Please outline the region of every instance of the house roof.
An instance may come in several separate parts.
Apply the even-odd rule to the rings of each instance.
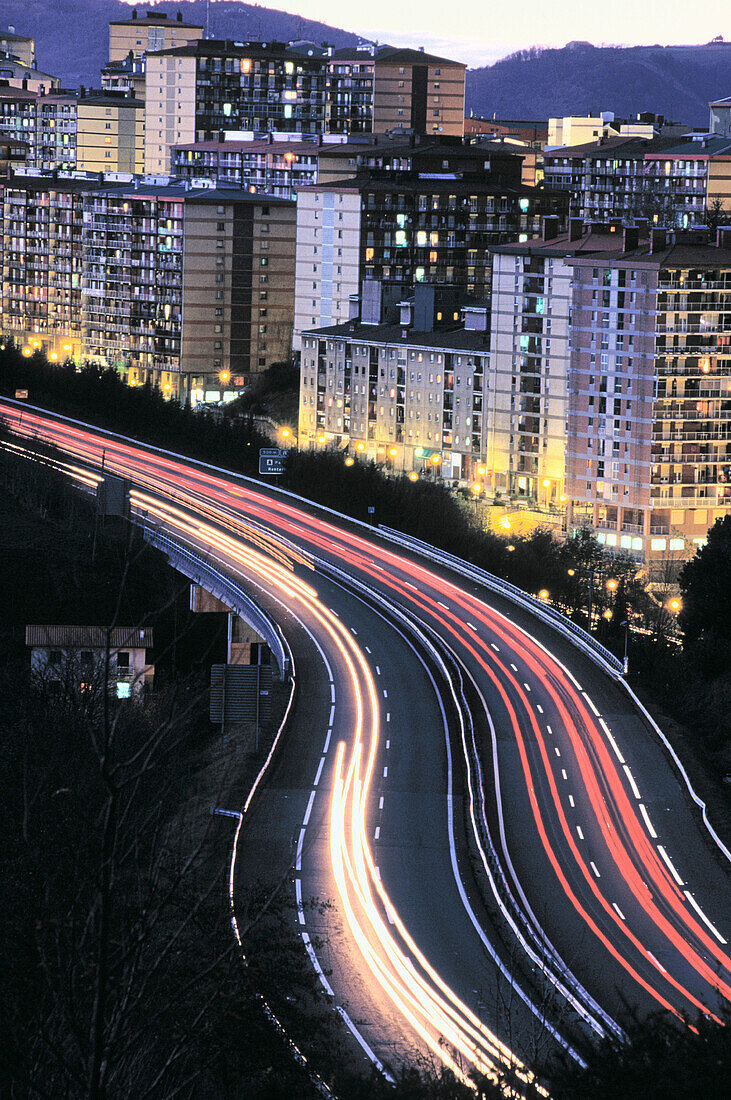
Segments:
[[[136,629],[129,627],[112,628],[108,633],[106,628],[97,626],[43,625],[27,625],[26,630],[26,645],[32,647],[74,648],[89,649],[105,649],[108,644],[113,651],[122,648],[136,649],[153,647],[153,629],[149,627]]]

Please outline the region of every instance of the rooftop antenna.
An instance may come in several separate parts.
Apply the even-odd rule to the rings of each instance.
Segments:
[[[206,0],[205,30],[205,38],[208,39],[210,38],[210,0]]]

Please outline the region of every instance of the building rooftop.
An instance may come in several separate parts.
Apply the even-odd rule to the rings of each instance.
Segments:
[[[305,191],[331,190],[358,193],[367,192],[445,192],[453,194],[484,194],[517,195],[563,199],[564,193],[557,190],[546,190],[528,186],[513,186],[491,181],[490,179],[471,174],[464,176],[459,173],[386,172],[378,176],[366,171],[344,180],[336,180],[304,185],[297,189]]]
[[[26,630],[26,646],[35,647],[106,649],[108,644],[111,649],[130,648],[149,648],[153,646],[153,629],[149,627],[139,628],[123,627],[113,628],[108,633],[106,628],[97,626],[81,626],[27,625]]]
[[[309,58],[299,51],[290,49],[286,43],[278,42],[246,42],[230,40],[202,39],[192,43],[153,52],[155,57],[215,57],[264,58],[262,59],[281,58],[290,60],[294,57],[299,57],[302,61],[313,60],[321,61],[321,58]]]
[[[30,190],[40,192],[48,190],[74,193],[94,191],[102,197],[159,198],[177,200],[198,205],[236,202],[254,206],[259,205],[294,205],[294,200],[261,193],[251,193],[245,188],[220,184],[213,186],[196,186],[195,182],[166,176],[136,177],[129,175],[114,178],[110,178],[98,173],[85,173],[74,171],[29,172],[21,170],[14,172],[4,184],[5,192],[15,189]]]
[[[451,329],[422,332],[397,324],[384,324],[376,325],[350,321],[337,325],[318,328],[302,328],[302,335],[323,338],[335,338],[373,343],[419,347],[429,350],[452,350],[468,352],[487,352],[489,348],[489,333],[478,330],[468,330],[461,326]]]
[[[367,135],[367,141],[350,140],[342,143],[325,145],[322,150],[327,156],[344,157],[376,155],[380,153],[418,157],[443,153],[447,155],[451,153],[477,160],[483,159],[485,155],[496,155],[504,157],[513,157],[513,153],[507,151],[503,144],[486,138],[484,141],[465,141],[457,136],[436,136],[417,134],[411,135],[395,134],[393,135]]]
[[[123,20],[111,20],[109,26],[142,26],[147,25],[170,26],[176,28],[192,29],[201,31],[202,34],[204,28],[200,25],[184,22],[179,18],[174,19],[163,13],[149,12],[145,12],[143,16],[138,18],[136,14],[130,18]]]
[[[172,147],[176,150],[186,151],[235,152],[249,152],[253,153],[270,152],[285,154],[286,152],[316,154],[320,152],[322,148],[317,141],[270,141],[266,139],[255,139],[250,141],[225,140],[227,141],[212,140],[184,143],[177,143]]]

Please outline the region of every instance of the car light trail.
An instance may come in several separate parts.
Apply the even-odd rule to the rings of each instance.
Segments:
[[[291,571],[295,564],[313,568],[309,551],[324,553],[390,589],[438,628],[493,684],[509,718],[535,826],[548,860],[570,904],[620,966],[661,1005],[679,1016],[689,1003],[708,1012],[701,999],[663,965],[630,926],[632,914],[612,896],[611,875],[600,875],[594,862],[584,858],[564,814],[547,745],[527,693],[540,685],[558,714],[552,720],[566,760],[577,767],[594,831],[640,911],[712,991],[731,1000],[731,986],[699,953],[704,950],[728,973],[731,961],[720,945],[727,943],[692,896],[664,846],[659,845],[637,783],[603,717],[573,675],[535,639],[460,586],[386,548],[374,546],[348,528],[340,529],[280,498],[228,482],[223,473],[190,467],[170,456],[7,405],[3,412],[18,434],[42,438],[95,465],[104,451],[104,465],[156,494],[164,493],[175,505],[133,490],[134,506],[177,528],[199,546],[202,542],[254,572],[288,599],[302,601],[330,638],[348,672],[353,693],[365,708],[346,746],[337,753],[330,835],[334,872],[353,920],[352,932],[379,983],[429,1046],[443,1036],[453,1047],[453,1055],[469,1059],[474,1066],[502,1064],[516,1068],[515,1060],[440,980],[408,936],[381,883],[364,831],[377,741],[378,697],[364,657],[336,616],[318,602],[315,591]],[[556,822],[564,845],[585,886],[582,896],[598,907],[609,936],[569,882],[567,860],[550,841],[548,822]],[[67,463],[64,471],[91,489],[99,481],[96,475]],[[663,985],[656,989],[625,952],[630,946]],[[535,789],[539,768],[550,795],[540,803]],[[531,759],[521,724],[527,723],[536,760]],[[517,670],[517,659],[531,672],[532,689]],[[684,1000],[673,1005],[667,985]],[[384,911],[395,932],[383,921]]]

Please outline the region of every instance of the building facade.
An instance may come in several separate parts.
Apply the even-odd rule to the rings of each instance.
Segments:
[[[460,308],[460,294],[455,287],[421,284],[401,303],[390,285],[376,281],[363,284],[360,316],[345,324],[307,331],[302,333],[299,435],[299,447],[334,447],[379,462],[399,473],[431,473],[448,479],[471,480],[484,474],[489,337],[487,331],[487,306],[481,303]]]
[[[731,243],[722,230],[711,243],[701,235],[669,236],[663,230],[652,230],[649,241],[638,241],[636,231],[626,230],[624,248],[610,253],[574,256],[566,482],[570,528],[590,524],[606,546],[642,556],[656,573],[670,557],[687,558],[705,539],[708,526],[731,509],[731,318],[726,297],[731,293]]]
[[[215,179],[227,186],[239,186],[254,192],[261,192],[285,198],[294,198],[296,188],[318,182],[318,156],[320,149],[316,142],[254,140],[249,141],[213,141],[174,146],[172,156],[172,170],[177,177],[185,179]]]
[[[604,222],[615,220],[630,226],[640,217],[666,228],[684,228],[704,222],[707,205],[717,198],[731,208],[731,140],[706,134],[694,134],[682,139],[660,138],[650,141],[619,137],[571,148],[556,149],[544,155],[544,173],[546,186],[569,193],[571,213],[587,221]]]
[[[268,133],[324,134],[327,75],[326,61],[320,57],[305,57],[281,44],[237,43],[204,39],[190,46],[148,54],[146,64],[146,172],[170,171],[173,146],[217,139],[225,132],[234,136],[245,131],[264,136]]]
[[[236,396],[253,374],[289,357],[294,293],[294,203],[231,190],[153,179],[124,180],[58,173],[56,177],[15,176],[3,189],[4,246],[2,296],[2,329],[29,349],[43,349],[52,359],[87,358],[115,367],[130,384],[152,383],[173,399],[198,401]]]
[[[299,347],[299,332],[348,320],[349,296],[357,294],[362,280],[375,279],[407,285],[422,282],[451,284],[481,299],[489,292],[490,276],[489,246],[539,235],[542,214],[563,210],[563,197],[534,189],[493,184],[487,175],[436,174],[369,172],[350,180],[299,190],[297,202],[297,263],[295,317],[295,348]]]
[[[131,54],[142,59],[147,52],[158,51],[188,45],[197,41],[203,37],[203,27],[182,21],[179,13],[177,19],[172,19],[163,13],[147,12],[140,19],[135,8],[130,19],[111,21],[109,25],[109,62],[121,62]]]

